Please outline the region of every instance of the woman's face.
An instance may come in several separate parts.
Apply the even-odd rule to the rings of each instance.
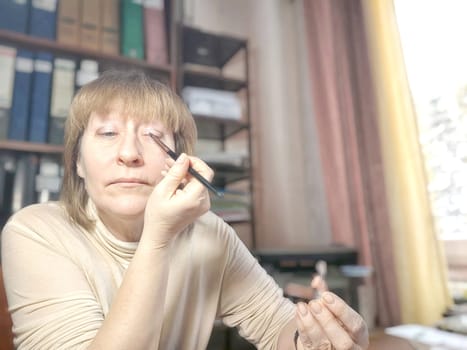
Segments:
[[[158,136],[170,147],[174,149],[173,133],[169,132],[158,121],[145,124],[131,118],[123,118],[117,108],[104,116],[93,112],[82,137],[80,152],[77,164],[78,175],[83,179],[89,196],[95,204],[99,212],[107,217],[126,220],[142,219],[147,200],[154,187],[162,178],[161,171],[165,169],[165,160],[167,156],[164,152],[151,138],[147,133],[152,133]]]

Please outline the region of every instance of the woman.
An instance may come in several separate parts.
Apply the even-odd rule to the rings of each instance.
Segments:
[[[15,344],[20,349],[206,349],[215,318],[221,318],[226,325],[239,328],[240,334],[261,349],[365,349],[368,343],[367,329],[360,316],[334,294],[326,291],[321,299],[296,306],[283,296],[281,290],[260,266],[226,223],[209,211],[210,201],[206,188],[186,172],[190,165],[207,179],[212,180],[213,172],[203,161],[192,156],[196,135],[194,120],[181,100],[166,87],[137,72],[108,71],[81,89],[74,98],[66,124],[63,186],[60,202],[32,205],[17,212],[5,226],[2,235],[2,259],[8,302],[14,325]],[[152,133],[182,155],[173,162],[152,139]]]

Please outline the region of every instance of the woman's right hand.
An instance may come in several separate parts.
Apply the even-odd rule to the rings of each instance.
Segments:
[[[189,157],[184,153],[179,156],[176,162],[169,162],[172,164],[166,173],[164,178],[155,186],[153,191],[148,200],[145,211],[143,237],[151,240],[155,247],[163,247],[167,245],[174,236],[180,232],[200,216],[208,211],[210,207],[210,198],[207,188],[187,172],[190,166],[208,180],[212,180],[214,173],[210,167],[204,162],[198,158],[194,157]]]

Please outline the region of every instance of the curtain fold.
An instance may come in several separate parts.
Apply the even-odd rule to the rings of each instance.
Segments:
[[[304,9],[312,96],[318,134],[325,189],[327,195],[328,209],[334,242],[355,246],[359,253],[360,263],[373,266],[375,270],[374,279],[377,292],[378,324],[384,326],[400,323],[400,318],[398,294],[393,291],[397,289],[391,238],[391,231],[387,208],[375,97],[373,93],[372,79],[369,62],[362,7],[360,0],[304,0]]]
[[[418,135],[415,114],[408,85],[392,0],[362,0],[365,15],[372,70],[374,76],[378,115],[378,120],[384,164],[384,174],[391,224],[397,276],[397,291],[400,297],[401,309],[401,322],[406,323],[431,324],[440,319],[442,313],[451,302],[447,287],[445,258],[434,229]]]

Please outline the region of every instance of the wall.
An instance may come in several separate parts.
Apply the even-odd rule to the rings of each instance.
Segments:
[[[330,243],[330,230],[322,182],[319,156],[307,76],[306,55],[303,37],[302,0],[184,0],[184,18],[186,23],[206,30],[249,38],[250,57],[250,90],[252,110],[253,160],[257,248],[288,248]]]

